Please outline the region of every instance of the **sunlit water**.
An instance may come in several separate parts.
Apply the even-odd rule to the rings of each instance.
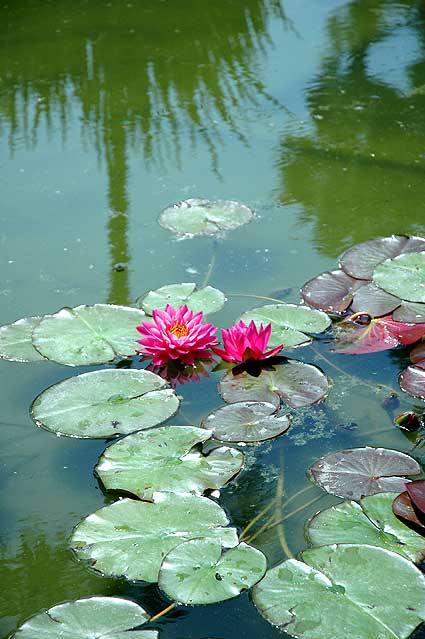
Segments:
[[[180,281],[209,282],[230,296],[224,310],[211,318],[218,326],[230,326],[243,311],[262,302],[230,294],[277,296],[297,303],[299,287],[312,276],[335,265],[340,251],[357,242],[392,233],[425,233],[425,13],[422,1],[266,0],[171,1],[15,0],[0,4],[0,323],[83,303],[106,302],[129,304],[146,290]],[[86,515],[113,499],[103,494],[92,471],[106,442],[68,440],[37,429],[27,414],[31,401],[47,386],[83,371],[46,363],[24,365],[0,361],[2,451],[1,610],[0,633],[5,637],[29,616],[60,601],[95,594],[123,595],[135,599],[153,615],[169,603],[154,587],[101,578],[76,561],[67,548],[71,529]],[[246,446],[247,469],[223,491],[221,501],[235,524],[242,529],[274,496],[279,475],[283,472],[286,498],[309,485],[305,470],[322,454],[345,447],[369,444],[409,450],[413,444],[393,426],[393,414],[419,404],[407,396],[385,403],[392,387],[398,392],[397,375],[406,366],[408,351],[400,350],[368,356],[334,356],[322,342],[289,354],[322,367],[334,383],[328,401],[298,418],[286,436],[257,447]],[[156,623],[162,639],[279,637],[284,635],[263,620],[246,596],[208,607],[178,608]],[[159,211],[172,202],[196,196],[240,200],[256,209],[256,220],[215,243],[206,237],[178,242],[158,224]],[[303,528],[308,516],[337,500],[312,487],[287,508],[300,511],[285,521],[285,539],[294,555],[305,546]],[[182,388],[184,416],[197,426],[211,409],[220,406],[216,375]],[[286,556],[276,527],[253,540],[274,565]]]

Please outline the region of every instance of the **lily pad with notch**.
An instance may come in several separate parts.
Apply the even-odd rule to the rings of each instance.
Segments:
[[[236,597],[242,592],[250,588],[264,576],[267,566],[266,558],[262,552],[253,547],[243,543],[223,552],[221,544],[217,539],[194,539],[182,543],[173,549],[165,556],[160,569],[158,584],[168,597],[183,604],[194,605],[210,604]]]
[[[45,361],[45,359],[34,347],[32,340],[32,333],[34,329],[39,323],[42,317],[28,317],[20,319],[13,323],[6,325],[0,327],[0,358],[11,361],[24,362]]]
[[[387,260],[376,267],[373,274],[373,280],[379,287],[391,294],[413,303],[425,303],[425,251],[415,253],[404,253],[392,259]]]
[[[227,442],[237,442],[256,443],[277,437],[288,430],[291,423],[290,415],[276,415],[276,404],[255,401],[234,402],[210,413],[202,422],[201,426],[206,429],[212,431],[214,439]]]
[[[424,536],[425,534],[425,480],[415,480],[406,485],[406,490],[395,498],[393,502],[392,507],[394,514],[403,521]]]
[[[194,312],[198,312],[202,311],[205,315],[219,311],[225,304],[226,298],[223,292],[209,285],[198,290],[195,283],[182,283],[167,285],[150,291],[139,300],[139,305],[148,315],[152,315],[154,309],[164,310],[165,306],[169,303],[172,307],[177,308],[185,304]]]
[[[364,497],[383,492],[401,492],[409,480],[404,477],[408,475],[415,475],[421,472],[420,465],[410,456],[395,450],[381,448],[366,447],[362,448],[346,449],[331,453],[321,458],[310,467],[310,474],[313,480],[324,490],[339,497],[352,499],[357,501]]]
[[[181,495],[165,492],[154,493],[152,502],[124,499],[102,508],[86,518],[76,528],[70,543],[78,558],[87,561],[90,567],[104,575],[126,578],[132,580],[157,581],[162,560],[168,552],[184,541],[200,537],[219,540],[221,545],[228,548],[237,546],[238,540],[236,528],[227,528],[228,519],[223,509],[212,500],[194,495]]]
[[[66,602],[52,607],[48,610],[34,616],[24,623],[13,636],[17,639],[85,639],[116,639],[155,639],[159,636],[156,630],[134,630],[149,620],[149,615],[137,604],[126,599],[115,597],[94,596],[87,598]]]
[[[333,315],[343,315],[346,310],[352,303],[354,290],[365,283],[357,280],[351,277],[341,270],[336,270],[332,271],[327,271],[311,279],[304,284],[301,290],[301,297],[309,306]]]
[[[180,202],[163,210],[159,219],[160,225],[175,233],[180,239],[185,239],[200,235],[221,235],[226,231],[235,229],[253,220],[254,214],[249,207],[239,202],[227,200],[211,200],[200,198],[193,198]]]
[[[81,438],[103,438],[150,428],[161,423],[176,413],[180,402],[175,393],[161,377],[145,370],[105,369],[86,373],[67,379],[52,386],[40,394],[32,404],[31,415],[36,424],[59,435]]]
[[[271,370],[263,369],[258,377],[253,377],[245,371],[237,375],[230,371],[223,377],[219,385],[219,391],[224,400],[229,403],[244,401],[255,401],[271,403],[279,407],[281,399],[290,407],[297,408],[317,403],[327,395],[329,388],[328,380],[322,371],[316,366],[289,359],[283,363],[274,365]]]
[[[400,386],[402,390],[418,398],[425,400],[425,343],[423,341],[413,348],[410,354],[411,365],[401,373],[399,380]]]
[[[212,433],[203,429],[190,426],[169,426],[132,434],[109,446],[101,456],[96,471],[107,490],[120,490],[135,494],[142,499],[151,499],[153,492],[166,491],[183,494],[188,493],[200,495],[207,490],[219,489],[241,471],[244,463],[244,454],[237,449],[225,447],[216,448],[207,455],[203,454],[196,446],[210,439]]]
[[[338,324],[335,329],[335,348],[336,352],[347,354],[363,354],[383,351],[402,345],[408,345],[417,342],[425,333],[425,323],[405,323],[394,321],[390,315],[383,317],[372,318],[366,314],[358,313]]]
[[[406,639],[425,618],[425,577],[413,563],[396,553],[368,545],[345,544],[312,548],[301,553],[302,561],[290,559],[269,570],[264,578],[253,589],[253,601],[258,610],[269,622],[295,637],[306,639],[334,639],[338,637],[353,637],[363,639]],[[403,584],[403,588],[396,588],[393,584]]]
[[[125,357],[135,355],[137,350],[137,335],[136,326],[142,323],[146,316],[142,310],[128,307],[103,304],[98,304],[91,306],[84,305],[73,308],[64,308],[53,315],[44,316],[38,325],[34,328],[32,338],[35,348],[46,358],[58,363],[73,366],[99,364],[114,360],[117,357]]]
[[[261,323],[264,327],[270,323],[272,324],[272,331],[268,346],[273,347],[283,344],[285,348],[290,348],[305,345],[312,341],[311,337],[307,334],[314,334],[321,333],[327,329],[331,324],[331,320],[326,313],[317,310],[306,306],[282,303],[282,304],[265,305],[248,311],[242,315],[241,320],[248,324],[252,319],[258,327]]]
[[[358,503],[354,501],[347,501],[337,504],[318,513],[310,521],[307,526],[307,537],[312,545],[319,546],[335,543],[366,544],[383,548],[398,553],[416,563],[422,562],[425,557],[425,539],[398,520],[392,509],[392,505],[397,493],[381,493],[366,497]]]

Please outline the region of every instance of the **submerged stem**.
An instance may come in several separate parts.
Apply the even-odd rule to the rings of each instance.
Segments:
[[[277,532],[280,544],[285,554],[289,559],[294,557],[288,545],[285,534],[285,531],[282,523],[278,528]],[[277,516],[280,511],[278,504],[282,501],[284,489],[284,479],[283,468],[280,475],[278,479],[276,493],[276,504],[275,515]]]
[[[156,621],[158,619],[176,607],[177,603],[178,602],[174,602],[172,603],[164,609],[150,618],[149,621],[150,622]]]
[[[212,255],[209,263],[208,268],[201,286],[201,288],[204,288],[208,284],[216,263],[216,244],[214,241]]]
[[[275,499],[273,499],[252,519],[247,524],[242,531],[240,535],[240,541],[244,540],[244,538],[248,530],[250,530],[255,524],[258,521],[271,509],[275,502]]]
[[[253,294],[241,293],[226,293],[226,297],[245,297],[263,300],[269,301],[281,304],[283,303],[282,300],[270,297]]]

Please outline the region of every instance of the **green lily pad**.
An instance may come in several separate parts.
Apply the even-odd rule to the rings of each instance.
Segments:
[[[265,402],[246,401],[233,403],[222,407],[209,414],[202,422],[202,427],[213,432],[214,439],[221,441],[238,442],[258,442],[274,438],[288,430],[291,422],[288,415],[276,416],[276,405]]]
[[[288,560],[268,571],[265,577],[253,588],[253,602],[263,616],[271,623],[279,627],[292,636],[307,639],[333,639],[341,637],[352,637],[356,639],[406,639],[425,618],[425,578],[412,562],[398,554],[374,546],[345,544],[319,547],[308,550],[301,554],[304,561]]]
[[[368,241],[358,244],[350,248],[341,256],[340,263],[341,268],[349,275],[355,278],[366,280],[371,280],[376,267],[384,261],[395,257],[403,253],[411,253],[425,250],[425,238],[415,236],[393,235],[391,236]]]
[[[210,604],[229,599],[239,595],[242,591],[251,587],[264,576],[267,566],[266,558],[262,552],[244,543],[224,552],[219,541],[215,539],[194,539],[180,544],[166,555],[161,566],[158,583],[161,589],[172,599],[181,603],[193,605],[200,604]]]
[[[74,366],[105,363],[119,357],[135,355],[137,350],[137,335],[136,326],[141,324],[146,318],[142,310],[127,307],[104,304],[97,304],[93,306],[81,306],[74,308],[64,308],[53,315],[45,316],[33,330],[33,343],[36,349],[46,358],[65,365]]]
[[[374,282],[380,287],[389,293],[397,296],[404,300],[421,303],[425,303],[425,251],[417,253],[406,253],[385,261],[376,268],[373,275]]]
[[[307,527],[307,535],[311,544],[319,546],[333,543],[366,544],[383,548],[400,554],[416,563],[422,561],[425,557],[425,539],[399,521],[392,511],[392,504],[398,493],[381,493],[361,499],[360,505],[353,501],[346,501],[331,507],[320,512],[311,519]]]
[[[149,615],[137,604],[131,601],[115,597],[103,597],[99,596],[76,600],[54,606],[48,610],[31,618],[23,624],[13,636],[19,639],[154,639],[159,636],[155,630],[132,630],[149,620]]]
[[[224,400],[229,403],[244,401],[254,401],[265,402],[277,405],[281,398],[290,407],[297,408],[314,404],[325,397],[329,389],[328,381],[325,375],[315,366],[292,360],[287,360],[283,363],[274,365],[272,370],[263,369],[258,377],[254,377],[245,372],[234,376],[231,370],[223,377],[219,385],[219,391]]]
[[[235,201],[219,200],[212,201],[207,199],[193,198],[180,202],[163,210],[159,219],[161,225],[175,233],[181,238],[191,238],[198,235],[216,235],[236,228],[251,221],[254,216],[253,211],[245,205]]]
[[[315,482],[324,490],[339,497],[359,500],[363,497],[383,492],[401,492],[405,489],[405,485],[409,480],[403,476],[408,475],[414,475],[421,472],[420,466],[412,457],[395,450],[381,448],[365,447],[337,451],[322,457],[311,466],[310,472]]]
[[[18,320],[11,324],[5,325],[0,327],[0,359],[5,359],[11,361],[26,362],[41,361],[45,359],[34,347],[32,341],[32,333],[34,328],[40,323],[41,317],[29,317]]]
[[[200,537],[217,539],[225,547],[235,547],[238,541],[236,528],[225,528],[229,522],[223,509],[212,500],[194,495],[180,495],[172,493],[162,492],[154,494],[152,503],[129,499],[118,501],[97,511],[85,519],[76,527],[71,542],[72,547],[79,558],[87,561],[94,570],[109,576],[122,576],[132,580],[157,581],[160,567],[165,555],[183,541]]]
[[[194,312],[202,311],[206,315],[218,311],[224,306],[226,299],[223,292],[215,288],[209,286],[196,290],[196,283],[183,283],[164,286],[153,291],[149,291],[140,301],[140,305],[148,315],[152,315],[154,309],[164,310],[167,303],[176,308],[185,304]]]
[[[82,438],[95,437],[106,437],[123,434],[156,426],[176,413],[179,403],[175,393],[162,378],[146,370],[106,369],[86,373],[60,382],[47,389],[34,400],[31,411],[32,417],[36,424],[59,435]]]
[[[273,347],[283,344],[287,348],[303,345],[310,343],[312,339],[304,333],[321,333],[329,327],[331,321],[327,314],[309,307],[292,304],[273,304],[252,309],[243,314],[241,318],[247,325],[252,319],[258,326],[272,324],[272,331],[268,346]]]
[[[106,489],[122,490],[132,493],[143,499],[150,499],[154,491],[168,491],[176,493],[190,493],[200,495],[206,490],[220,488],[240,471],[244,462],[244,455],[237,449],[225,447],[216,448],[207,455],[192,447],[211,438],[211,432],[190,426],[168,426],[133,434],[108,447],[99,460],[96,470]]]

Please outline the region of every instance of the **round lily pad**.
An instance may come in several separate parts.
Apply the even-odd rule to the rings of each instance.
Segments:
[[[397,296],[406,301],[425,303],[425,251],[418,253],[406,253],[384,262],[375,269],[373,276],[374,282],[380,287],[389,293]]]
[[[290,426],[290,417],[286,415],[276,416],[276,405],[265,402],[246,401],[229,404],[210,413],[202,422],[202,427],[212,431],[214,439],[221,441],[238,442],[258,442],[273,438],[287,431]]]
[[[396,309],[401,303],[400,298],[394,296],[381,289],[371,282],[357,288],[353,294],[353,301],[351,305],[352,311],[355,313],[360,313],[364,312],[376,317],[387,315]]]
[[[312,339],[304,333],[321,333],[329,327],[331,321],[327,314],[309,307],[292,304],[286,304],[282,303],[262,306],[248,311],[242,315],[241,320],[248,324],[252,319],[258,327],[261,323],[264,327],[270,323],[272,324],[272,331],[268,346],[273,347],[283,344],[287,348],[303,345],[310,343]]]
[[[327,378],[318,367],[293,360],[287,360],[283,363],[275,365],[272,370],[263,369],[258,377],[254,377],[245,372],[234,376],[231,370],[223,377],[219,385],[219,391],[224,400],[229,403],[244,401],[255,401],[271,403],[278,406],[277,402],[280,398],[290,407],[297,408],[313,404],[324,398],[329,389]]]
[[[398,451],[381,448],[364,447],[364,448],[347,449],[328,454],[317,461],[310,468],[311,475],[316,483],[324,490],[340,497],[359,500],[363,497],[382,492],[400,492],[404,490],[407,480],[402,476],[419,474],[421,470],[419,464],[411,457]]]
[[[183,283],[177,284],[167,285],[153,291],[150,291],[141,299],[140,304],[143,309],[148,315],[152,315],[152,311],[155,309],[163,310],[168,303],[176,309],[185,303],[192,312],[198,312],[202,311],[205,315],[219,311],[223,307],[226,300],[224,293],[218,289],[208,286],[200,289],[196,289],[196,283]]]
[[[175,393],[161,377],[145,370],[107,369],[86,373],[60,382],[47,389],[34,400],[31,411],[32,417],[36,424],[59,435],[83,438],[92,437],[106,437],[148,428],[158,425],[176,413],[179,403]]]
[[[206,489],[219,489],[240,471],[244,462],[244,455],[236,448],[218,447],[205,456],[195,446],[211,438],[211,432],[190,426],[167,426],[148,431],[135,433],[108,447],[99,460],[96,470],[106,489],[122,490],[133,493],[143,499],[150,499],[154,491],[168,491],[176,493],[189,493],[201,495]]]
[[[353,501],[347,501],[333,506],[320,512],[311,519],[307,527],[307,535],[311,544],[319,546],[333,543],[366,544],[380,547],[396,552],[417,563],[421,562],[425,557],[425,539],[398,520],[392,509],[392,505],[397,493],[380,493],[362,499],[360,505]]]
[[[155,630],[132,630],[136,627],[140,626],[149,620],[149,616],[138,604],[122,598],[97,596],[59,604],[31,618],[23,624],[13,636],[20,639],[107,639],[153,639],[159,636]]]
[[[26,362],[41,361],[45,359],[34,347],[32,341],[32,333],[34,328],[40,323],[41,317],[28,317],[19,320],[11,324],[5,325],[0,327],[0,359],[5,359],[11,361]]]
[[[213,501],[203,497],[162,492],[153,494],[153,503],[129,499],[118,501],[97,511],[85,519],[76,527],[71,541],[72,547],[79,558],[87,561],[93,569],[105,575],[126,577],[131,580],[157,581],[162,560],[167,553],[183,541],[200,537],[217,539],[225,547],[235,547],[238,542],[236,528],[225,528],[229,522],[223,509]]]
[[[425,251],[425,238],[414,236],[410,237],[402,235],[393,235],[391,236],[368,241],[358,244],[350,248],[341,256],[340,263],[340,267],[349,275],[357,279],[370,280],[376,267],[384,261],[395,257],[403,253],[408,253],[421,251]]]
[[[33,343],[36,349],[46,358],[65,365],[74,366],[105,363],[119,357],[135,355],[137,350],[137,335],[136,326],[141,324],[147,318],[142,310],[120,306],[104,304],[97,304],[93,306],[81,306],[74,308],[64,308],[53,315],[45,316],[33,330]]]
[[[425,400],[425,362],[422,362],[422,366],[416,365],[407,367],[400,376],[399,380],[401,389],[415,397]]]
[[[317,309],[333,315],[341,315],[351,304],[353,297],[353,292],[364,283],[357,280],[351,277],[341,270],[325,272],[311,279],[305,283],[301,290],[301,297],[308,305]]]
[[[410,358],[411,362],[421,368],[425,368],[425,342],[421,342],[414,347],[410,353]]]
[[[245,205],[235,201],[225,200],[212,200],[196,198],[193,198],[180,202],[163,210],[159,219],[161,225],[175,233],[182,238],[191,238],[198,235],[216,235],[236,228],[251,221],[254,216],[253,211]]]
[[[220,542],[215,539],[194,539],[180,544],[167,554],[161,566],[158,583],[161,589],[172,599],[181,603],[193,605],[200,604],[210,604],[233,598],[256,583],[264,576],[267,566],[266,558],[262,552],[244,543],[224,552]]]
[[[400,305],[393,313],[393,318],[395,321],[407,323],[425,323],[425,304],[419,303],[408,302],[402,301]]]
[[[338,637],[352,637],[356,639],[406,639],[425,618],[425,578],[414,564],[397,553],[371,546],[344,544],[310,549],[301,554],[303,561],[288,560],[268,571],[265,577],[253,588],[253,602],[263,616],[272,624],[278,626],[292,636],[307,639],[334,639]],[[402,588],[394,586],[402,583]]]

